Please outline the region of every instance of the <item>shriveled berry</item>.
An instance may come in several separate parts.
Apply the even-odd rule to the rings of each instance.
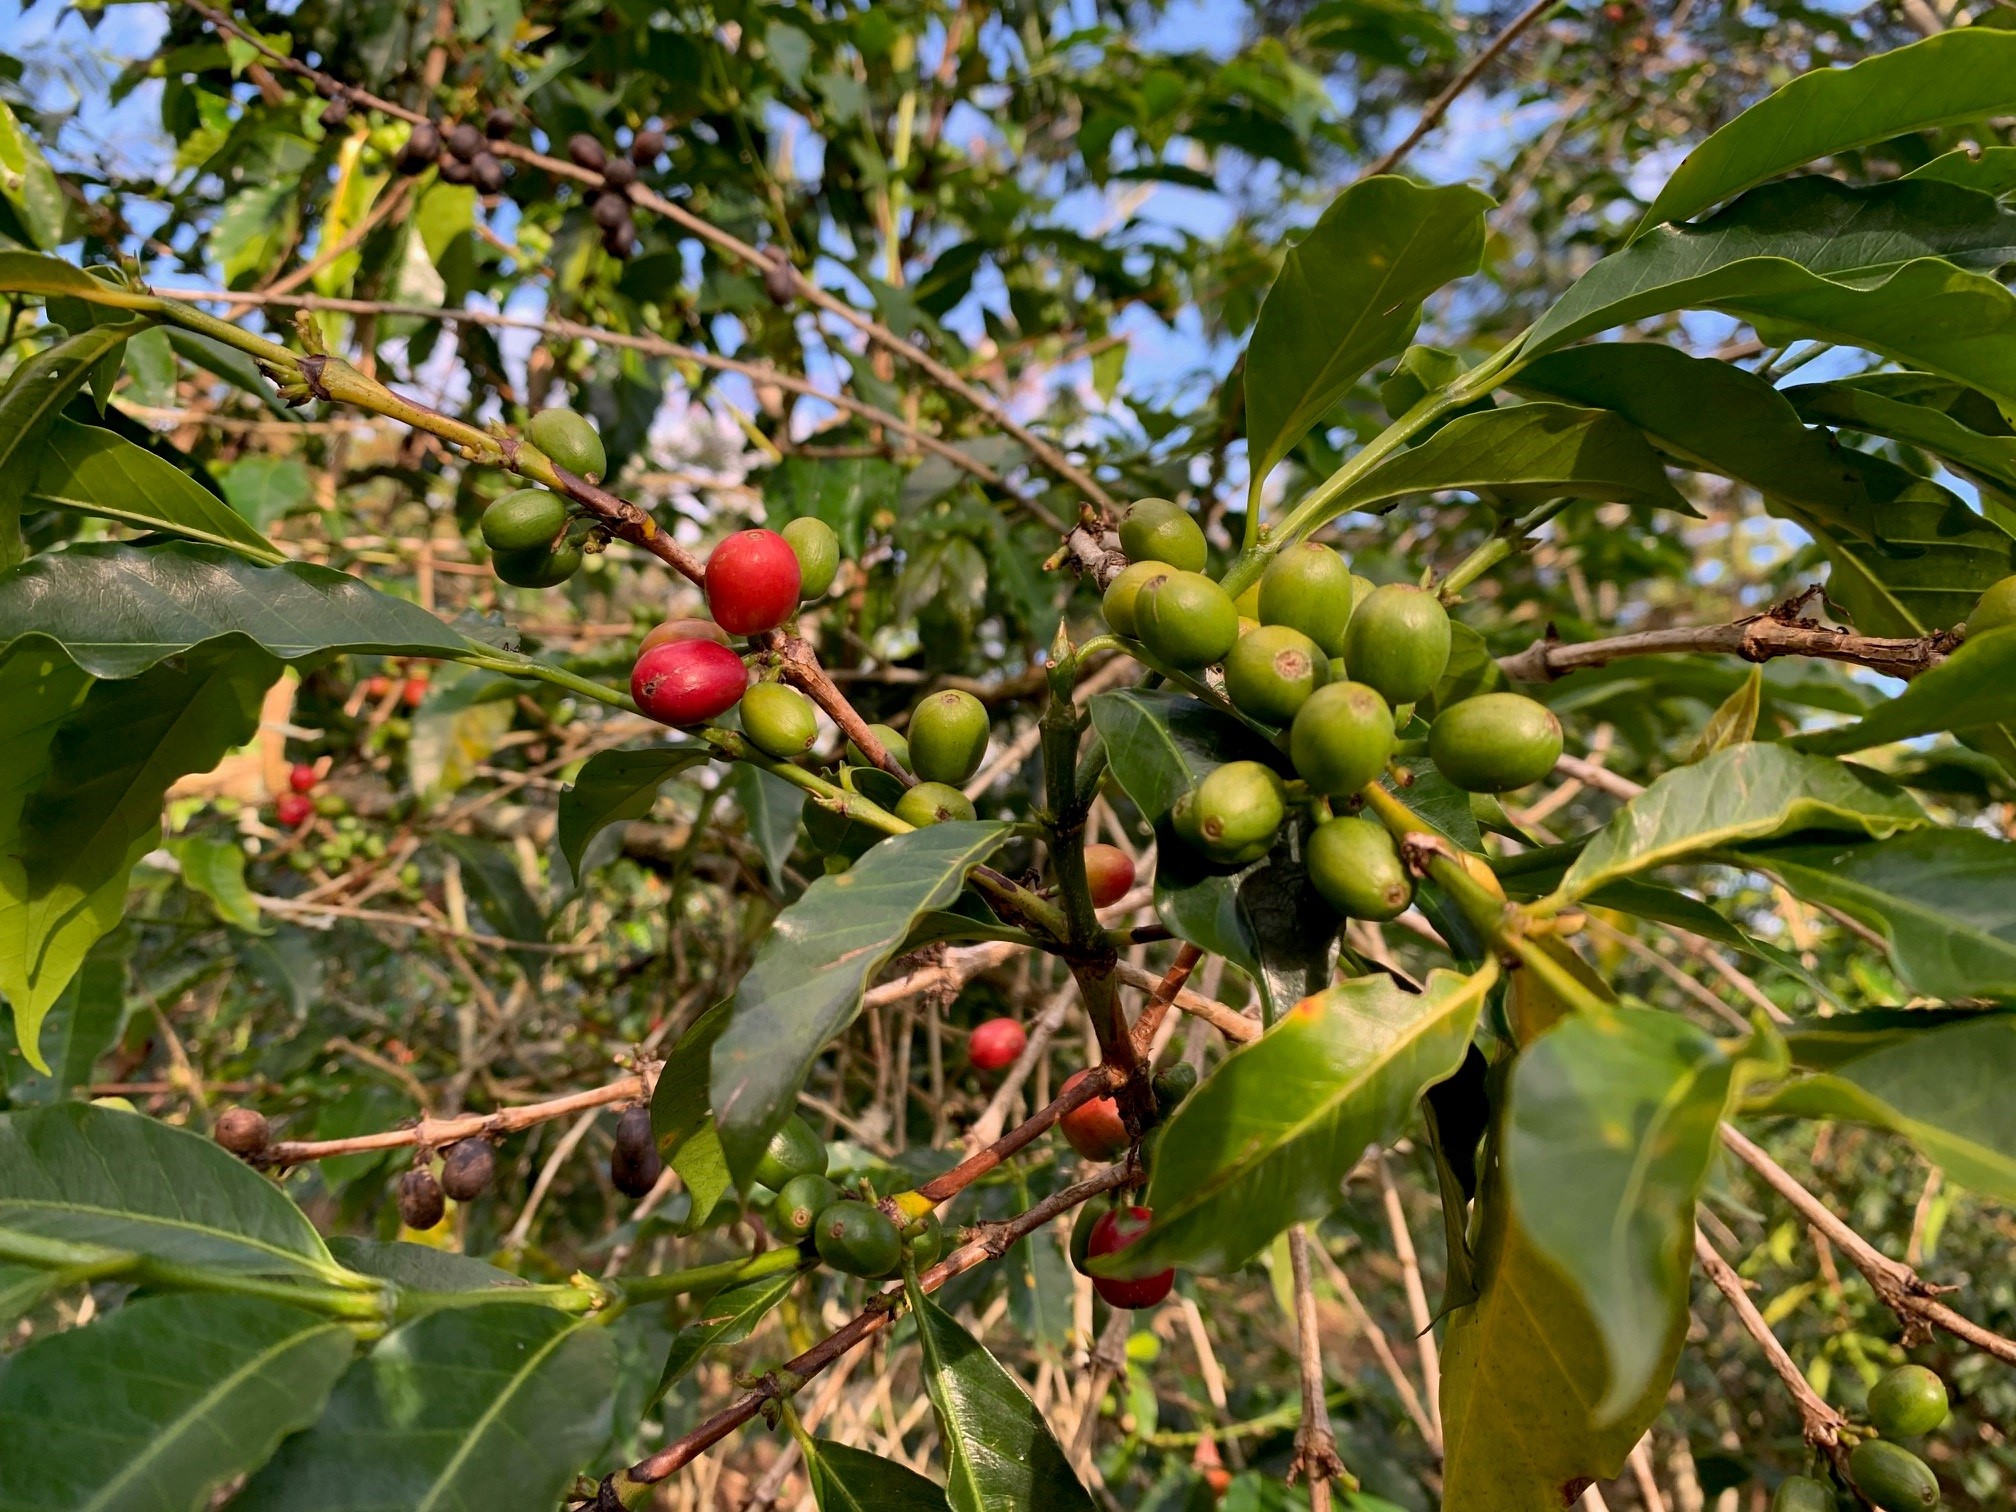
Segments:
[[[796,610],[800,593],[800,570],[795,552],[781,535],[765,529],[750,529],[731,535],[715,547],[707,563],[703,590],[714,618],[724,629],[735,635],[755,635],[779,626]]]
[[[618,1120],[610,1163],[611,1182],[620,1193],[633,1198],[642,1198],[653,1189],[663,1172],[663,1161],[657,1146],[648,1107],[636,1105],[625,1110]]]
[[[502,551],[493,553],[492,568],[499,580],[512,586],[540,589],[554,587],[570,579],[581,568],[584,558],[579,547],[563,541],[549,548],[536,547],[521,551]]]
[[[485,137],[480,129],[468,123],[458,123],[449,128],[445,135],[445,141],[448,151],[455,157],[472,164],[476,156],[485,149]]]
[[[1413,883],[1387,830],[1380,824],[1359,816],[1340,816],[1318,826],[1310,838],[1305,857],[1309,877],[1316,890],[1342,916],[1381,922],[1399,916],[1412,902]]]
[[[974,1028],[968,1040],[968,1058],[975,1069],[987,1073],[998,1072],[1010,1066],[1022,1055],[1027,1043],[1026,1031],[1018,1021],[1004,1017],[998,1017],[984,1022]]]
[[[402,1222],[410,1229],[424,1231],[438,1226],[445,1214],[445,1203],[442,1189],[430,1171],[416,1165],[401,1176],[396,1186],[396,1199]]]
[[[607,460],[605,447],[593,424],[585,417],[568,408],[557,407],[539,411],[527,425],[528,440],[561,467],[593,481],[599,481],[606,470]]]
[[[487,113],[483,127],[484,135],[492,141],[507,140],[513,136],[517,128],[517,115],[511,109],[496,106]]]
[[[1152,1218],[1151,1210],[1140,1205],[1108,1210],[1093,1225],[1087,1247],[1088,1260],[1115,1253],[1128,1247],[1148,1231]],[[1175,1272],[1174,1267],[1139,1278],[1121,1279],[1098,1276],[1092,1278],[1095,1291],[1109,1306],[1125,1309],[1139,1309],[1155,1306],[1165,1299],[1173,1288]]]
[[[733,651],[710,640],[683,640],[657,645],[638,658],[632,671],[631,692],[644,716],[669,725],[699,725],[726,712],[742,698],[748,683],[747,669]]]
[[[1080,1156],[1090,1161],[1111,1162],[1125,1152],[1131,1141],[1116,1100],[1110,1096],[1099,1096],[1077,1106],[1060,1118],[1059,1127],[1065,1139]],[[1092,1072],[1081,1069],[1063,1084],[1060,1094],[1069,1092]]]
[[[630,146],[630,158],[640,167],[648,166],[664,153],[666,142],[665,134],[661,127],[654,124],[644,126],[637,131]]]
[[[924,782],[960,784],[972,777],[984,758],[990,736],[990,722],[985,705],[971,693],[955,688],[929,695],[913,709],[909,727],[909,751],[912,769]]]
[[[780,761],[794,760],[809,751],[817,740],[818,726],[814,706],[802,693],[781,683],[759,682],[748,689],[741,700],[741,720],[744,733],[764,753]]]
[[[306,824],[314,815],[314,807],[311,799],[300,793],[290,792],[280,796],[275,803],[275,818],[282,827],[292,829]]]
[[[635,249],[637,236],[634,222],[625,210],[625,215],[617,225],[606,230],[602,239],[603,249],[610,255],[620,260],[627,259]]]
[[[1984,591],[1965,621],[1968,635],[1978,635],[2016,623],[2016,574],[2003,578]]]
[[[1937,1374],[1921,1365],[1909,1364],[1887,1371],[1869,1391],[1868,1404],[1870,1420],[1882,1435],[1892,1438],[1914,1437],[1931,1432],[1944,1422],[1950,1406],[1945,1384]]]
[[[495,1154],[490,1144],[479,1136],[458,1141],[443,1151],[440,1184],[447,1195],[459,1202],[469,1202],[482,1195],[489,1187],[495,1175]]]
[[[490,504],[480,519],[479,528],[487,545],[494,551],[525,551],[550,548],[565,530],[568,520],[566,501],[560,496],[541,488],[523,488],[504,495]]]
[[[1163,563],[1150,561],[1133,563],[1119,573],[1108,586],[1102,599],[1102,614],[1109,628],[1116,634],[1131,639],[1138,638],[1138,595],[1145,586],[1168,576],[1175,570]]]
[[[755,1182],[779,1192],[793,1178],[804,1174],[824,1175],[828,1167],[828,1153],[824,1142],[801,1117],[793,1114],[772,1135],[753,1173]]]
[[[1149,497],[1135,502],[1123,513],[1118,530],[1123,550],[1131,562],[1158,561],[1188,572],[1201,572],[1208,559],[1208,549],[1202,530],[1188,512],[1170,500]]]
[[[1112,845],[1091,844],[1084,848],[1084,862],[1091,899],[1095,908],[1106,908],[1122,899],[1135,883],[1136,867],[1126,852]]]
[[[267,1119],[255,1110],[242,1107],[230,1107],[220,1114],[212,1131],[217,1144],[236,1155],[249,1156],[263,1152],[271,1142],[271,1130]]]
[[[398,165],[404,173],[418,173],[434,162],[441,150],[441,137],[438,129],[432,122],[422,122],[414,124],[399,157]]]
[[[1353,678],[1374,688],[1394,706],[1415,703],[1433,689],[1447,667],[1452,636],[1447,613],[1434,593],[1406,584],[1389,584],[1376,588],[1353,612],[1346,636],[1345,657]]]
[[[1391,755],[1395,738],[1392,710],[1376,690],[1360,682],[1332,682],[1311,695],[1297,714],[1290,731],[1290,755],[1296,771],[1316,793],[1335,797],[1350,796],[1380,775]]]
[[[506,173],[499,159],[489,152],[480,152],[471,163],[471,171],[474,182],[480,193],[486,196],[501,195],[506,183]]]
[[[907,769],[910,765],[909,741],[902,733],[885,724],[875,723],[868,726],[869,730],[899,765]],[[858,765],[871,765],[859,747],[850,741],[848,747],[848,758]]]
[[[1837,1512],[1838,1501],[1831,1487],[1824,1482],[1807,1476],[1793,1475],[1782,1481],[1773,1496],[1769,1512]]]
[[[1224,667],[1226,693],[1237,708],[1253,718],[1275,724],[1287,724],[1316,689],[1328,681],[1329,662],[1316,643],[1303,632],[1288,625],[1263,625],[1242,635],[1226,657]]]
[[[1197,572],[1180,571],[1146,585],[1137,594],[1134,606],[1138,638],[1157,659],[1179,669],[1196,669],[1220,661],[1232,650],[1239,636],[1238,616],[1231,600],[1215,582]]]
[[[840,547],[837,534],[823,521],[811,516],[802,516],[787,523],[780,533],[791,546],[800,564],[800,600],[818,599],[827,592],[836,576],[840,558]]]
[[[567,150],[569,157],[577,166],[600,173],[606,165],[606,153],[600,141],[586,132],[573,134],[567,141]]]
[[[766,294],[779,307],[789,306],[797,296],[797,278],[795,270],[783,253],[778,252],[765,262],[762,279]]]
[[[1870,1439],[1858,1444],[1850,1454],[1849,1473],[1859,1493],[1882,1512],[1929,1512],[1939,1506],[1941,1498],[1936,1477],[1923,1460],[1902,1447],[1883,1439]]]
[[[689,617],[669,619],[655,626],[641,638],[638,649],[639,656],[658,645],[674,641],[693,640],[709,640],[724,647],[731,646],[729,635],[711,620]]]
[[[1541,780],[1552,771],[1562,752],[1562,726],[1550,709],[1517,693],[1497,692],[1462,700],[1439,713],[1430,730],[1427,749],[1438,770],[1456,787],[1471,792],[1505,793]]]
[[[600,193],[591,201],[590,214],[595,224],[606,232],[614,232],[619,226],[629,223],[632,217],[627,201],[618,193]]]
[[[1341,654],[1353,608],[1352,577],[1345,559],[1330,547],[1314,542],[1304,542],[1283,549],[1270,561],[1260,580],[1257,604],[1259,620],[1265,625],[1291,627],[1304,633],[1329,657]]]
[[[305,794],[311,792],[318,784],[319,779],[315,766],[305,763],[297,763],[290,767],[288,778],[290,788],[296,793]]]
[[[1185,838],[1219,864],[1242,864],[1266,854],[1285,816],[1284,791],[1281,779],[1272,769],[1257,761],[1237,761],[1220,766],[1207,775],[1190,796],[1186,823],[1181,826]]]
[[[841,1198],[839,1188],[825,1176],[808,1172],[792,1178],[779,1190],[770,1210],[773,1227],[783,1236],[794,1240],[801,1239],[810,1234],[819,1215]]]
[[[824,1263],[843,1273],[870,1278],[888,1275],[901,1265],[902,1239],[895,1225],[877,1206],[863,1201],[843,1200],[830,1205],[816,1220],[815,1245]]]
[[[894,814],[917,829],[948,821],[973,819],[977,812],[973,803],[957,787],[937,782],[920,782],[908,789],[897,803]]]

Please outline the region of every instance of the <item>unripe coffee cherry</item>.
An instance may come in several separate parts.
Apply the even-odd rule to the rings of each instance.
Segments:
[[[1329,683],[1311,695],[1296,716],[1290,731],[1290,756],[1296,770],[1313,791],[1331,797],[1349,797],[1380,775],[1391,755],[1394,742],[1393,712],[1377,691],[1359,682]]]
[[[1939,1507],[1941,1498],[1936,1477],[1926,1463],[1908,1450],[1886,1440],[1870,1439],[1856,1445],[1849,1458],[1849,1474],[1858,1492],[1882,1512],[1930,1512]]]
[[[869,730],[900,766],[908,770],[910,763],[909,740],[900,732],[885,724],[874,723],[868,726]],[[848,747],[848,758],[858,765],[871,765],[859,747],[850,741]]]
[[[1110,1096],[1098,1096],[1076,1107],[1059,1119],[1059,1128],[1066,1140],[1079,1155],[1087,1160],[1104,1163],[1114,1161],[1127,1150],[1131,1140],[1116,1100]],[[1092,1072],[1081,1070],[1068,1079],[1060,1090],[1060,1094],[1069,1092]]]
[[[910,1224],[903,1227],[900,1232],[905,1248],[915,1266],[921,1271],[934,1263],[942,1252],[944,1237],[943,1225],[935,1211],[928,1211]]]
[[[836,576],[840,558],[839,540],[835,532],[823,521],[808,515],[791,520],[780,532],[796,554],[800,568],[800,600],[818,599],[827,592]]]
[[[814,707],[804,695],[782,683],[760,682],[748,688],[741,701],[741,722],[744,733],[759,750],[780,761],[794,760],[809,751],[817,740],[818,728]]]
[[[527,438],[559,466],[594,482],[599,482],[607,467],[606,450],[598,432],[589,420],[570,409],[558,407],[544,410],[533,416],[527,427]]]
[[[640,641],[638,649],[639,656],[659,645],[674,641],[695,640],[708,640],[727,648],[731,643],[727,633],[711,620],[699,618],[678,618],[664,621],[647,631]]]
[[[976,1070],[986,1073],[998,1072],[1010,1066],[1022,1055],[1027,1043],[1027,1033],[1019,1022],[1011,1018],[999,1017],[984,1022],[974,1028],[968,1042],[968,1054],[970,1062]]]
[[[401,1176],[396,1186],[396,1198],[401,1220],[408,1228],[418,1231],[431,1230],[441,1222],[445,1214],[445,1203],[442,1190],[432,1173],[423,1167],[415,1166]]]
[[[1909,1364],[1887,1371],[1869,1391],[1868,1408],[1871,1423],[1887,1438],[1919,1437],[1938,1428],[1948,1415],[1949,1401],[1945,1384],[1937,1374],[1921,1365]]]
[[[625,1196],[641,1199],[653,1189],[663,1172],[663,1162],[656,1143],[649,1108],[640,1104],[626,1109],[618,1120],[611,1157],[610,1170],[612,1184]]]
[[[494,196],[502,193],[506,183],[506,175],[502,163],[493,155],[488,152],[480,152],[470,165],[475,185],[483,196]]]
[[[1204,533],[1185,509],[1169,500],[1150,498],[1137,501],[1123,513],[1118,530],[1123,550],[1131,562],[1161,561],[1182,571],[1201,572],[1209,558]]]
[[[1328,656],[1341,655],[1353,606],[1352,578],[1346,560],[1329,546],[1306,541],[1284,549],[1270,561],[1258,584],[1258,617],[1263,625],[1291,627],[1302,632]]]
[[[1137,637],[1157,659],[1179,669],[1197,669],[1222,660],[1233,648],[1239,636],[1238,616],[1231,600],[1215,582],[1198,572],[1178,571],[1165,578],[1148,583],[1137,593],[1134,603]]]
[[[454,157],[472,164],[478,153],[485,150],[485,139],[481,130],[475,126],[467,123],[459,123],[450,127],[444,138],[448,150]]]
[[[575,133],[568,139],[567,150],[569,157],[577,166],[599,173],[606,166],[606,153],[600,141],[588,133]]]
[[[659,644],[639,657],[632,670],[631,693],[645,716],[669,725],[699,725],[726,712],[741,699],[748,685],[747,669],[731,649],[708,640],[686,640]]]
[[[704,592],[714,620],[733,635],[755,635],[779,626],[796,610],[800,594],[800,570],[795,552],[781,535],[765,529],[750,529],[731,535],[714,548],[705,568]]]
[[[665,132],[658,125],[646,125],[636,132],[630,150],[630,157],[639,167],[648,167],[664,152],[666,143]]]
[[[584,559],[579,547],[563,541],[551,547],[535,547],[521,551],[503,551],[492,553],[492,570],[501,581],[512,586],[539,589],[554,587],[570,579],[580,568]]]
[[[483,129],[486,137],[493,141],[507,140],[514,135],[517,125],[517,116],[512,110],[502,107],[497,107],[490,110],[486,116]]]
[[[1446,668],[1452,643],[1448,614],[1434,593],[1406,584],[1388,584],[1375,589],[1353,612],[1346,635],[1345,658],[1354,679],[1371,686],[1395,707],[1418,701],[1432,691]]]
[[[213,1129],[214,1140],[227,1151],[240,1156],[255,1155],[265,1150],[271,1142],[271,1130],[267,1119],[254,1109],[233,1106],[220,1114]]]
[[[828,1150],[816,1132],[800,1117],[793,1113],[771,1137],[753,1173],[755,1182],[779,1192],[794,1178],[803,1175],[824,1175],[828,1167]]]
[[[275,804],[275,817],[280,826],[291,829],[300,827],[308,822],[314,815],[314,805],[306,795],[290,792],[280,796]]]
[[[1965,621],[1967,631],[1970,636],[1978,635],[2016,623],[2016,574],[2000,579],[1983,593]]]
[[[1773,1496],[1769,1512],[1837,1512],[1838,1503],[1832,1487],[1821,1481],[1807,1476],[1793,1475],[1782,1481]]]
[[[459,1202],[469,1202],[482,1195],[490,1185],[495,1175],[495,1156],[491,1145],[480,1136],[457,1141],[443,1152],[440,1184],[447,1195]]]
[[[863,1201],[843,1200],[830,1205],[817,1219],[814,1234],[817,1251],[827,1265],[846,1274],[872,1278],[888,1275],[901,1265],[902,1239],[896,1226],[877,1206]]]
[[[1102,616],[1113,633],[1131,639],[1138,638],[1138,595],[1146,585],[1171,575],[1174,570],[1164,563],[1150,561],[1133,563],[1119,573],[1109,584],[1102,598]]]
[[[972,820],[977,812],[973,803],[957,787],[937,782],[920,782],[908,789],[897,803],[894,812],[897,817],[917,828],[925,828],[942,822]]]
[[[293,792],[300,794],[310,793],[318,784],[319,779],[315,767],[306,763],[296,763],[290,767],[288,777],[289,785]]]
[[[1090,844],[1084,848],[1084,863],[1092,903],[1095,908],[1106,908],[1118,902],[1134,885],[1137,869],[1128,854],[1117,847],[1103,844]]]
[[[1151,1084],[1158,1120],[1166,1119],[1187,1097],[1197,1084],[1198,1074],[1195,1068],[1186,1061],[1178,1061],[1153,1076]]]
[[[1300,630],[1286,625],[1264,625],[1241,636],[1225,659],[1225,691],[1237,708],[1253,718],[1275,724],[1288,724],[1313,692],[1328,681],[1329,662],[1315,642]]]
[[[1093,1225],[1087,1247],[1088,1260],[1125,1249],[1147,1232],[1152,1218],[1151,1210],[1137,1205],[1107,1210]],[[1173,1267],[1141,1278],[1119,1279],[1097,1276],[1092,1277],[1095,1291],[1110,1306],[1123,1309],[1139,1309],[1155,1306],[1166,1298],[1173,1287],[1175,1272]]]
[[[1284,787],[1278,774],[1259,761],[1237,761],[1217,767],[1201,781],[1173,820],[1182,836],[1214,862],[1225,865],[1243,865],[1267,853],[1285,816]]]
[[[1454,786],[1469,792],[1506,793],[1540,780],[1551,773],[1562,752],[1563,734],[1557,717],[1543,705],[1518,693],[1498,692],[1465,699],[1440,712],[1429,730],[1428,751],[1436,767]]]
[[[1382,922],[1399,916],[1413,900],[1413,883],[1388,832],[1380,824],[1359,816],[1340,816],[1318,826],[1310,838],[1305,857],[1309,878],[1320,895],[1343,917]]]
[[[818,1215],[840,1199],[840,1189],[823,1175],[808,1173],[791,1178],[779,1191],[770,1209],[772,1225],[781,1235],[793,1240],[802,1239],[811,1233]]]
[[[972,693],[954,689],[931,694],[913,709],[909,727],[909,753],[912,769],[926,783],[961,784],[973,776],[984,758],[991,728],[985,706]]]
[[[479,529],[487,545],[495,552],[516,552],[550,549],[568,525],[567,502],[560,496],[540,488],[523,488],[503,495],[486,508],[479,522]]]

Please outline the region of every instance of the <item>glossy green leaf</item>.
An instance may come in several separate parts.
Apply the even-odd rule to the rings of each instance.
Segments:
[[[1527,1047],[1514,1062],[1504,1137],[1504,1176],[1517,1221],[1530,1245],[1574,1284],[1603,1341],[1608,1377],[1593,1420],[1604,1424],[1639,1401],[1669,1367],[1668,1340],[1685,1325],[1692,1262],[1695,1203],[1718,1143],[1717,1130],[1736,1084],[1739,1059],[1709,1035],[1677,1015],[1644,1008],[1573,1014]]]
[[[889,961],[920,914],[949,905],[962,891],[968,874],[1004,843],[1011,827],[1000,822],[950,821],[883,840],[845,872],[820,878],[776,919],[737,990],[731,1020],[712,1050],[712,1103],[729,1169],[745,1187],[770,1136],[790,1112],[812,1062],[832,1037],[853,1021],[868,981]]]
[[[0,1435],[12,1448],[0,1458],[0,1505],[23,1512],[188,1512],[224,1482],[265,1462],[283,1437],[312,1423],[355,1350],[352,1330],[323,1316],[268,1300],[241,1296],[186,1294],[132,1300],[100,1322],[39,1339],[0,1367]]]
[[[1096,695],[1089,701],[1092,725],[1104,745],[1114,778],[1150,824],[1162,828],[1174,803],[1217,766],[1236,760],[1259,760],[1280,767],[1282,754],[1246,725],[1188,695],[1168,691],[1130,688]]]
[[[65,260],[24,251],[0,251],[0,293],[51,296],[79,295],[99,292],[106,286],[84,270]]]
[[[616,1357],[607,1331],[598,1321],[540,1306],[499,1304],[431,1313],[388,1334],[339,1381],[318,1423],[287,1441],[231,1505],[238,1512],[548,1512],[608,1434]]]
[[[800,1439],[807,1475],[819,1512],[947,1512],[946,1494],[938,1485],[897,1462],[825,1439]]]
[[[571,785],[562,792],[559,805],[558,828],[561,850],[577,880],[588,847],[608,825],[645,817],[655,801],[661,784],[679,773],[709,758],[712,748],[696,745],[653,748],[641,751],[604,751],[588,759]]]
[[[700,1304],[695,1316],[679,1331],[665,1362],[657,1390],[660,1396],[675,1384],[710,1350],[747,1339],[767,1315],[788,1296],[800,1277],[797,1271],[784,1271],[721,1289]]]
[[[1686,761],[1697,761],[1718,751],[1754,740],[1761,707],[1763,680],[1762,665],[1754,665],[1740,687],[1718,706],[1687,753]]]
[[[691,1201],[686,1226],[689,1232],[700,1229],[732,1186],[718,1136],[711,1119],[709,1089],[712,1051],[732,1012],[733,999],[725,999],[702,1014],[685,1030],[660,1069],[651,1104],[653,1131],[662,1155],[680,1175]]]
[[[1419,322],[1421,302],[1446,283],[1477,271],[1483,251],[1489,197],[1465,186],[1423,187],[1396,175],[1359,181],[1339,195],[1312,230],[1289,252],[1262,305],[1246,355],[1244,384],[1251,485],[1255,498],[1270,471],[1371,367],[1404,349]]]
[[[1748,744],[1729,748],[1692,765],[1668,771],[1619,811],[1574,860],[1553,897],[1571,903],[1614,881],[1715,850],[1809,830],[1883,837],[1931,822],[1915,800],[1878,775],[1861,767],[1768,744]]]
[[[945,1501],[954,1512],[1089,1512],[1094,1502],[1076,1476],[1050,1428],[1023,1386],[954,1318],[921,1290],[913,1274],[908,1280],[907,1291],[922,1351],[925,1383],[937,1415],[947,1473]]]
[[[1949,413],[1930,404],[1914,403],[1853,383],[1828,383],[1799,386],[1785,390],[1783,396],[1806,421],[1895,439],[1937,455],[1962,472],[2016,494],[2016,438],[2006,434],[1987,435],[1973,429]]]
[[[530,1284],[520,1277],[473,1257],[413,1242],[372,1240],[353,1236],[334,1236],[328,1243],[334,1257],[348,1269],[388,1280],[403,1288],[434,1292],[470,1291],[524,1286]]]
[[[1935,180],[1952,183],[1998,197],[2016,193],[2016,147],[1992,145],[1974,149],[1964,148],[1945,153],[1906,174],[1906,178]]]
[[[1151,1229],[1116,1258],[1115,1273],[1142,1274],[1175,1264],[1215,1274],[1236,1271],[1292,1223],[1320,1219],[1340,1201],[1341,1181],[1372,1142],[1389,1142],[1405,1128],[1422,1093],[1460,1066],[1497,971],[1491,963],[1473,977],[1437,969],[1421,994],[1409,994],[1384,974],[1346,981],[1300,1003],[1260,1039],[1236,1050],[1185,1100],[1159,1136],[1146,1203],[1155,1213]]]
[[[77,1103],[0,1116],[0,1226],[51,1239],[92,1244],[180,1263],[251,1272],[327,1273],[332,1266],[328,1250],[307,1217],[267,1179],[201,1136],[134,1114]]]
[[[1873,842],[1797,843],[1744,850],[1728,858],[1734,863],[1773,874],[1798,898],[1844,911],[1880,933],[1888,943],[1898,975],[1916,994],[1948,1001],[1979,999],[2016,1001],[2016,846],[1970,828],[1927,828]]]
[[[1743,190],[1808,163],[1905,134],[2016,111],[2016,35],[1987,28],[1956,29],[1841,69],[1821,68],[1799,76],[1716,131],[1690,153],[1647,210],[1639,233],[1664,221],[1681,221]]]
[[[7,1101],[17,1108],[40,1106],[80,1095],[91,1081],[97,1061],[114,1047],[125,1021],[128,961],[132,945],[131,931],[120,927],[97,942],[86,955],[81,967],[42,1022],[40,1049],[51,1070],[48,1075],[37,1075],[15,1045],[11,1022],[0,1019],[0,1047],[4,1047]]]
[[[785,886],[784,868],[794,848],[806,797],[804,790],[764,769],[745,763],[736,763],[730,778],[750,836],[761,856],[772,891],[782,894]]]
[[[168,843],[168,849],[180,866],[183,882],[210,902],[220,920],[250,934],[271,933],[263,921],[256,901],[245,879],[245,852],[238,843],[215,835],[202,834],[177,837]]]
[[[157,531],[227,548],[266,565],[282,564],[287,558],[261,532],[185,472],[145,448],[109,431],[59,417],[50,431],[26,505],[30,508],[60,509],[105,518],[146,531]]]
[[[1816,754],[1841,755],[1941,731],[1974,729],[1986,725],[2016,721],[2016,625],[1973,636],[1942,662],[1915,677],[1898,696],[1881,704],[1864,718],[1845,726],[1801,733],[1787,742],[1795,748]]]

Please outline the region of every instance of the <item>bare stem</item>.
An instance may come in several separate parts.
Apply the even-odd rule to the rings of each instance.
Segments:
[[[1287,1477],[1291,1484],[1300,1477],[1307,1479],[1312,1512],[1327,1512],[1331,1505],[1331,1481],[1342,1481],[1348,1490],[1356,1490],[1357,1482],[1338,1456],[1327,1404],[1317,1315],[1309,1259],[1310,1238],[1306,1226],[1297,1223],[1287,1231],[1292,1277],[1302,1413]]]
[[[1768,1361],[1798,1405],[1807,1443],[1838,1453],[1844,1418],[1817,1395],[1751,1300],[1741,1279],[1697,1226],[1695,1233],[1695,1252],[1704,1272],[1729,1302],[1745,1330],[1758,1342]]]
[[[1520,652],[1499,659],[1500,670],[1517,682],[1548,682],[1577,670],[1599,667],[1637,656],[1685,653],[1727,654],[1756,664],[1787,655],[1830,659],[1867,667],[1906,680],[1940,663],[1959,643],[1959,638],[1945,631],[1918,638],[1871,637],[1806,622],[1790,622],[1768,615],[1729,624],[1665,628],[1570,645],[1546,636]]]

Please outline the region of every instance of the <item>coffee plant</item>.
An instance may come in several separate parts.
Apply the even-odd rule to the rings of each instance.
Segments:
[[[103,107],[159,109],[159,171],[79,149],[44,60],[0,73],[0,993],[9,1005],[0,1172],[0,1509],[888,1508],[1825,1509],[2007,1506],[2016,1482],[2016,1229],[2016,144],[2016,32],[2006,8],[1878,16],[1539,5],[1509,16],[1349,1],[1255,8],[1217,53],[1168,43],[1174,13],[900,4],[217,8],[183,0],[136,46],[118,10],[58,12],[58,36],[128,48]],[[1397,171],[1503,58],[1556,113],[1505,165]],[[1229,209],[1208,233],[1142,217],[1158,190]],[[1172,376],[1174,333],[1211,356]]]

